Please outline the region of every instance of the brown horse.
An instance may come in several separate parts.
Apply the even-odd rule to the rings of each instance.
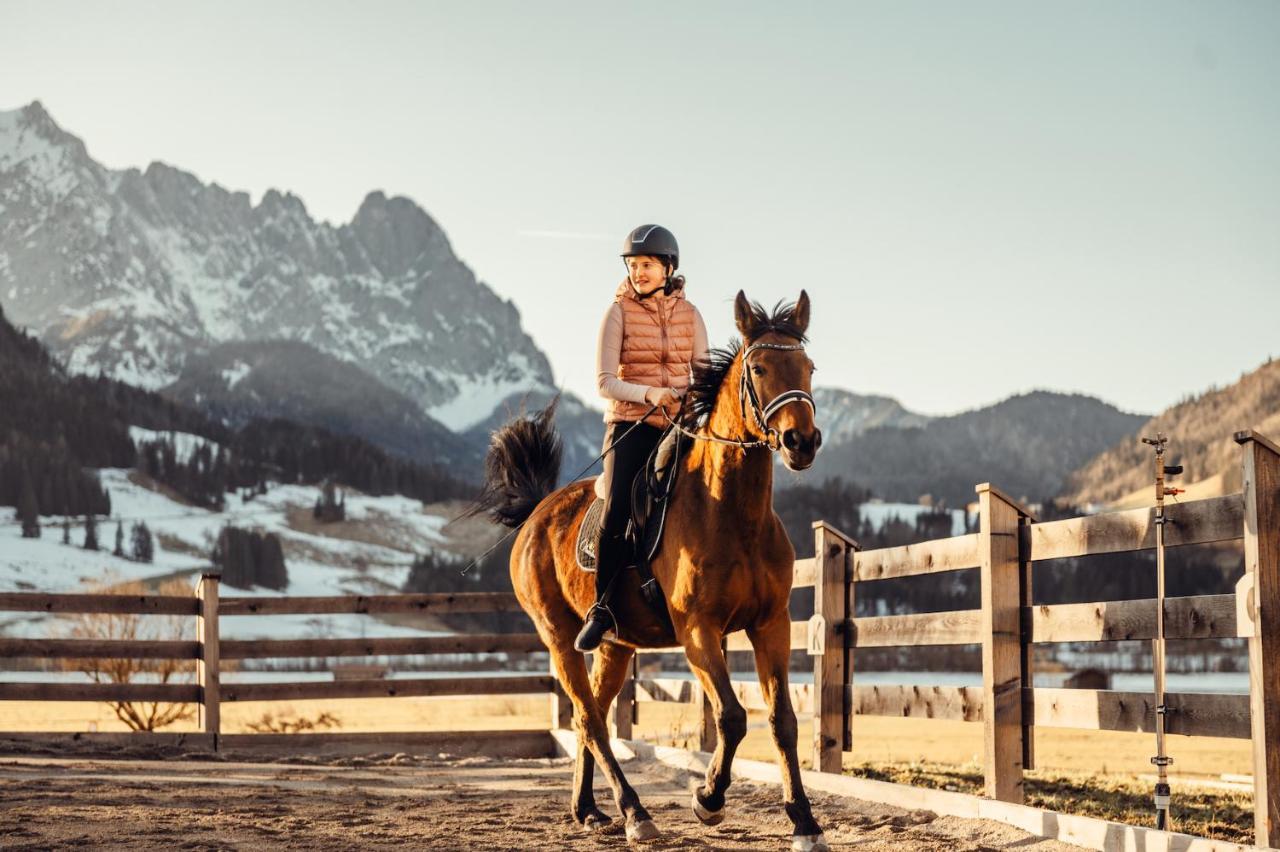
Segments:
[[[805,852],[828,848],[802,786],[797,751],[797,726],[788,688],[791,625],[788,608],[795,552],[772,506],[772,450],[780,451],[785,465],[796,471],[810,466],[821,443],[809,390],[813,364],[802,349],[809,320],[809,299],[803,290],[798,301],[767,312],[738,292],[734,319],[745,341],[711,353],[708,362],[698,364],[686,401],[685,433],[695,435],[671,496],[663,540],[651,566],[665,593],[674,632],[643,603],[634,571],[621,574],[612,598],[618,634],[602,643],[589,674],[584,655],[573,650],[574,639],[595,596],[594,576],[578,569],[575,556],[576,537],[594,495],[592,480],[579,480],[554,491],[561,453],[552,422],[554,403],[532,419],[516,418],[493,435],[486,463],[486,488],[474,511],[488,511],[494,519],[509,526],[523,525],[512,547],[510,569],[515,593],[550,652],[556,674],[573,703],[578,742],[571,813],[582,826],[596,831],[611,822],[595,803],[592,780],[596,762],[602,767],[624,819],[629,841],[653,840],[659,833],[611,751],[605,713],[620,690],[636,648],[681,647],[713,706],[718,740],[703,786],[694,793],[692,808],[703,824],[722,822],[733,756],[746,731],[746,713],[734,694],[722,643],[726,634],[744,629],[750,640],[782,770],[784,807],[794,826],[793,849]]]

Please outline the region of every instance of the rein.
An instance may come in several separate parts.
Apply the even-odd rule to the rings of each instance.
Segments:
[[[673,428],[683,435],[692,439],[737,446],[745,450],[765,446],[771,451],[777,451],[781,445],[778,431],[767,423],[770,417],[790,403],[802,403],[807,405],[816,416],[816,405],[810,393],[797,389],[786,389],[762,408],[759,396],[750,377],[748,357],[757,349],[769,349],[789,351],[804,350],[803,344],[756,343],[747,347],[742,356],[742,367],[739,391],[740,410],[745,421],[749,402],[751,412],[757,426],[765,434],[765,438],[751,441],[724,438],[711,434],[708,427],[706,434],[691,432],[663,411],[663,416]]]

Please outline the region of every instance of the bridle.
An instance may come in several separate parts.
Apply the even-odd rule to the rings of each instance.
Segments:
[[[790,403],[802,403],[807,405],[816,417],[816,405],[810,393],[795,388],[784,391],[763,407],[750,375],[749,356],[758,349],[769,349],[789,351],[804,351],[802,343],[791,344],[763,343],[750,344],[742,354],[742,366],[739,392],[740,408],[744,421],[747,417],[748,403],[753,418],[758,428],[765,434],[765,438],[751,441],[722,438],[708,433],[702,434],[689,431],[663,411],[663,415],[676,430],[689,438],[737,446],[746,449],[766,447],[773,452],[781,447],[780,435],[774,427],[767,425],[771,416]]]

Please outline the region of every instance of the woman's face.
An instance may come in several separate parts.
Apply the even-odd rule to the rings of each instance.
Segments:
[[[667,268],[661,259],[651,256],[634,256],[625,259],[632,285],[639,294],[644,295],[662,287],[666,283]]]

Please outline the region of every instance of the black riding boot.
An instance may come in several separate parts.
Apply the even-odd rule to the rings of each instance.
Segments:
[[[607,632],[616,628],[615,620],[609,606],[613,582],[622,569],[626,550],[626,541],[624,537],[601,533],[596,562],[596,602],[586,615],[584,625],[574,643],[575,649],[585,653],[596,649]]]

